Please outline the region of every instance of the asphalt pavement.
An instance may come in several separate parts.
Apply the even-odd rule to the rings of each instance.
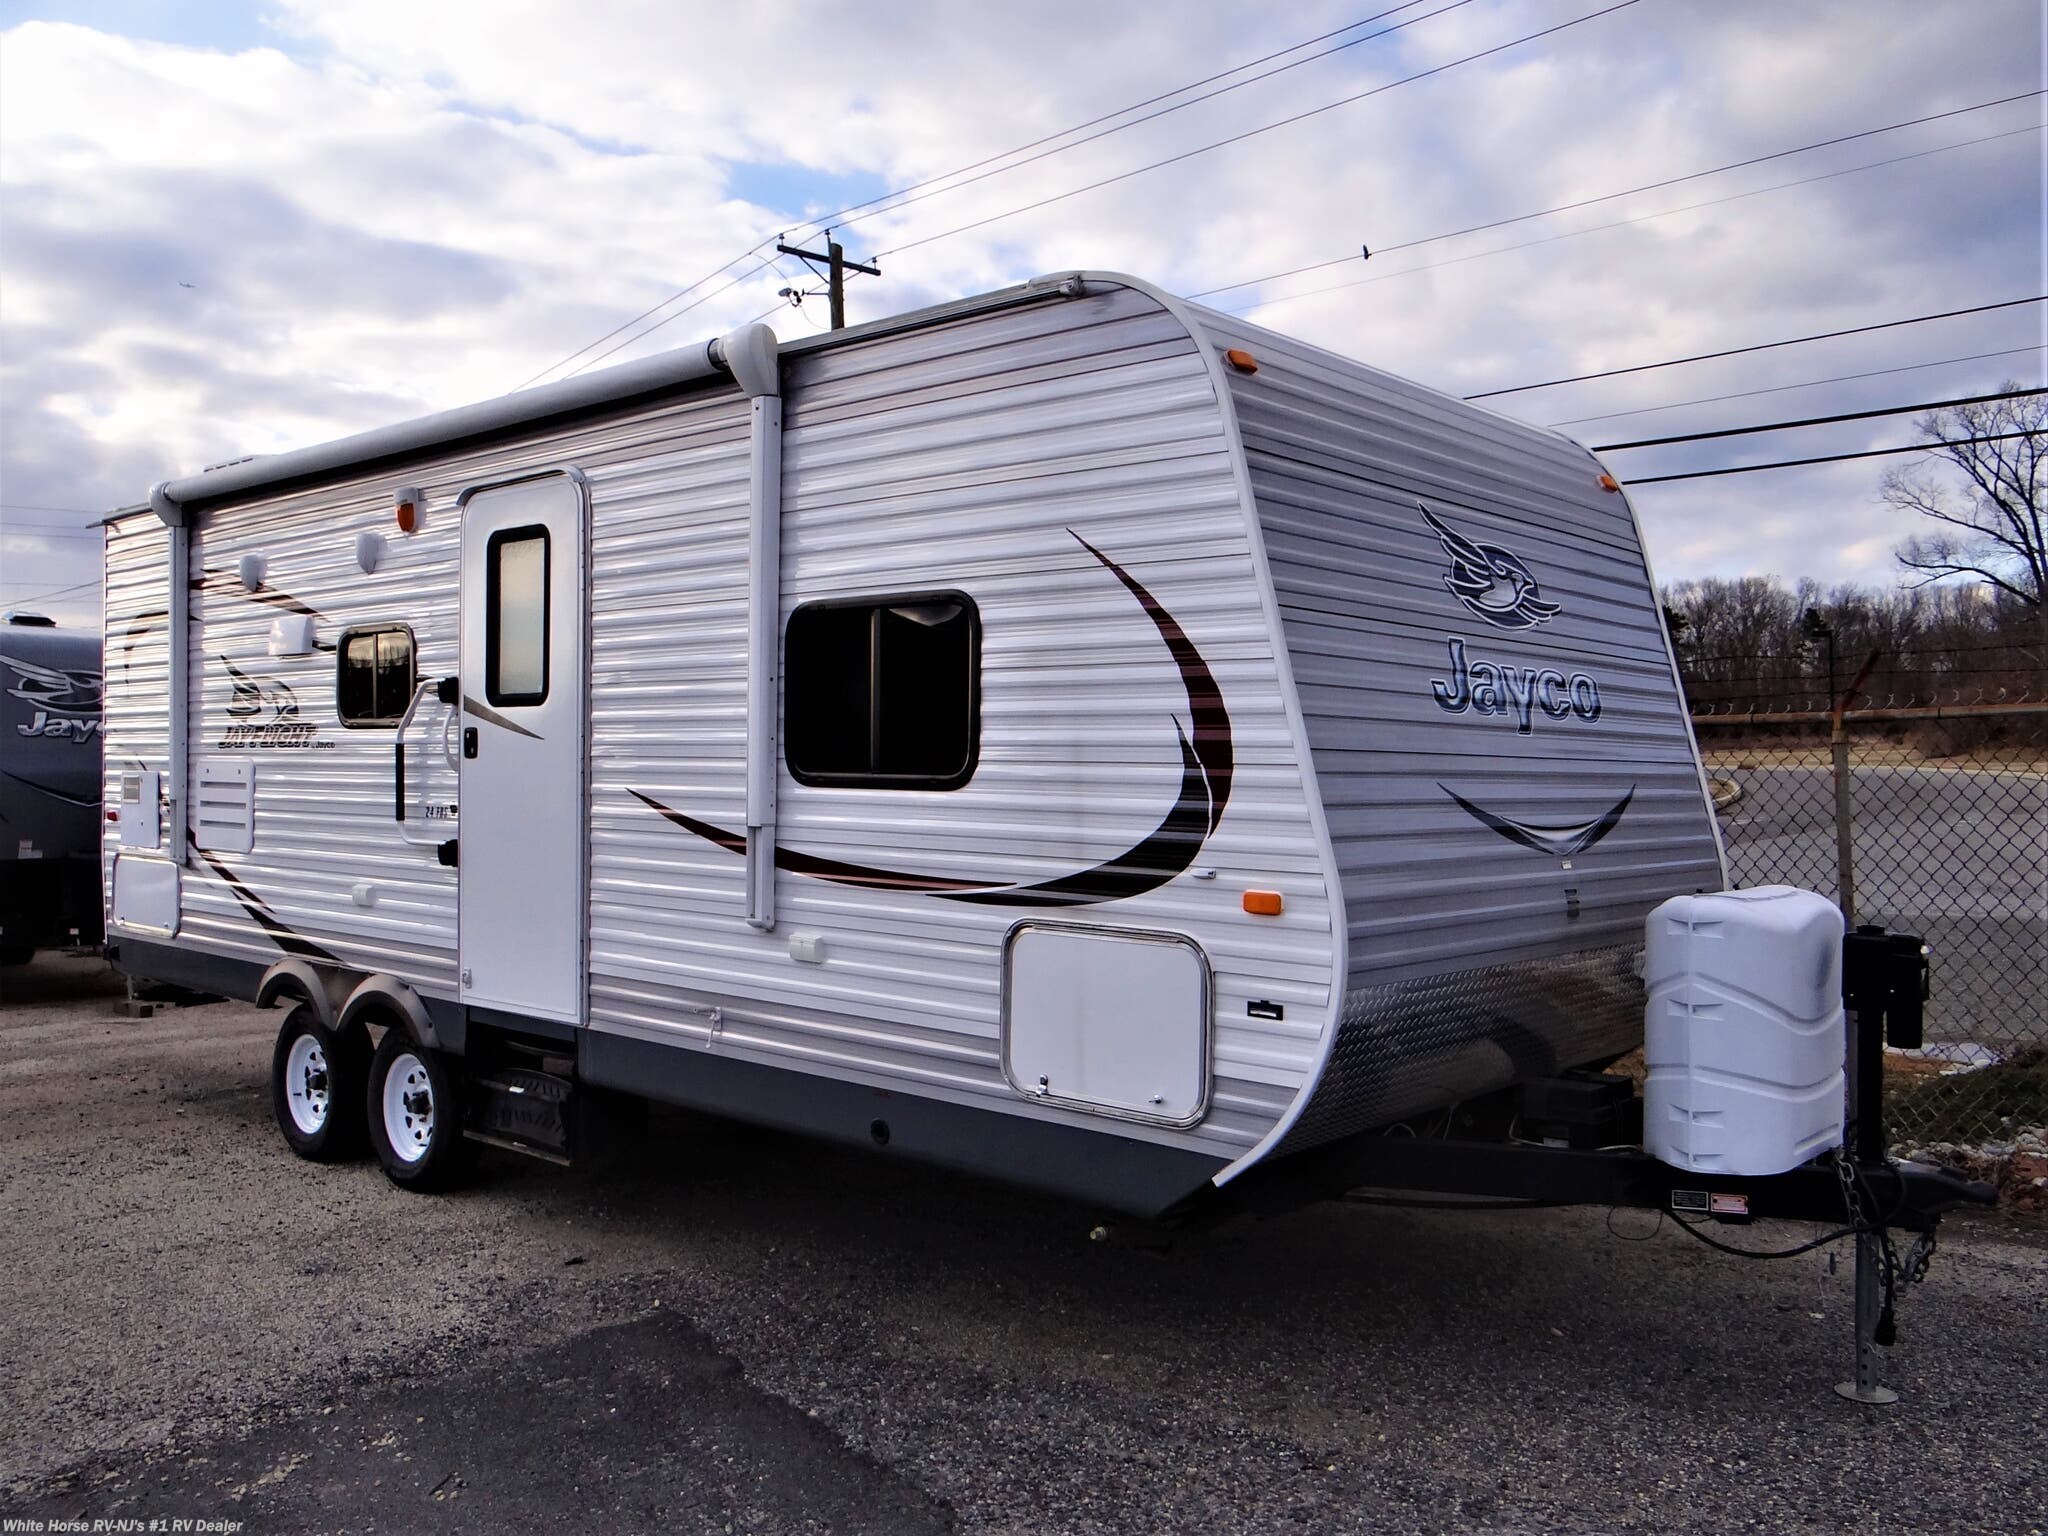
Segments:
[[[2048,775],[2014,769],[1992,771],[1941,765],[1860,766],[1852,772],[1852,856],[1859,920],[1923,936],[1932,948],[1936,982],[1926,1018],[1930,1039],[1954,1041],[2048,1040]],[[1742,795],[1721,817],[1732,879],[1743,885],[1785,882],[1837,896],[1838,860],[1832,771],[1825,765],[1742,767],[1740,750],[1709,753],[1709,772],[1734,780]]]
[[[1849,1269],[1819,1254],[1769,1264],[1722,1258],[1645,1212],[1442,1213],[1332,1205],[1228,1226],[1161,1251],[1090,1240],[1096,1213],[900,1163],[692,1117],[659,1116],[646,1162],[603,1179],[493,1153],[470,1189],[438,1198],[396,1191],[370,1163],[324,1168],[291,1159],[269,1119],[265,1084],[276,1015],[223,1003],[131,1019],[94,962],[50,959],[0,976],[0,1518],[240,1522],[239,1531],[1202,1532],[2048,1531],[2040,1416],[2048,1369],[2048,1244],[2040,1230],[1991,1217],[1951,1221],[1930,1277],[1907,1298],[1885,1373],[1904,1399],[1888,1410],[1850,1405],[1829,1390],[1849,1364]],[[1806,1237],[1805,1227],[1725,1231],[1760,1248]]]

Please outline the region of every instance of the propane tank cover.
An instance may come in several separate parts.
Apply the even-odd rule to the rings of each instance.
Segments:
[[[1846,1023],[1841,990],[1843,916],[1833,902],[1815,893],[1784,885],[1672,898],[1651,912],[1646,924],[1645,1147],[1656,1158],[1683,1171],[1759,1176],[1785,1172],[1842,1143],[1845,1106]]]

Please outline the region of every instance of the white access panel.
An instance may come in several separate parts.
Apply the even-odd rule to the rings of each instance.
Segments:
[[[458,889],[459,994],[461,1001],[563,1022],[581,1023],[585,918],[585,675],[587,497],[582,475],[567,470],[470,491],[462,498],[461,649]]]
[[[1185,1127],[1200,1120],[1208,1104],[1209,975],[1206,959],[1196,943],[1179,935],[1027,922],[1012,931],[1005,951],[1004,1066],[1012,1085],[1029,1096],[1110,1115]]]
[[[180,924],[180,867],[166,859],[123,852],[116,854],[112,875],[112,918],[119,927],[166,935],[175,934]]]
[[[162,842],[160,773],[154,770],[140,770],[123,773],[118,811],[120,845],[124,848],[159,849]]]

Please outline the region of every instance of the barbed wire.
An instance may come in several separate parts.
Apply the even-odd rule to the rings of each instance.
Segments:
[[[1889,712],[1909,712],[1930,716],[2034,710],[2048,711],[2048,695],[2033,689],[1965,687],[1949,689],[1916,689],[1879,695],[1862,692],[1844,714],[1851,718]],[[1827,716],[1833,706],[1824,691],[1807,694],[1778,693],[1721,699],[1687,697],[1688,710],[1695,722],[1736,717]]]

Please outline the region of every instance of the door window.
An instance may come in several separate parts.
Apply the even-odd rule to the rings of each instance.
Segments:
[[[548,531],[543,525],[496,531],[488,542],[486,558],[486,696],[491,705],[532,706],[544,702],[548,694],[549,650],[548,640],[550,551]]]

